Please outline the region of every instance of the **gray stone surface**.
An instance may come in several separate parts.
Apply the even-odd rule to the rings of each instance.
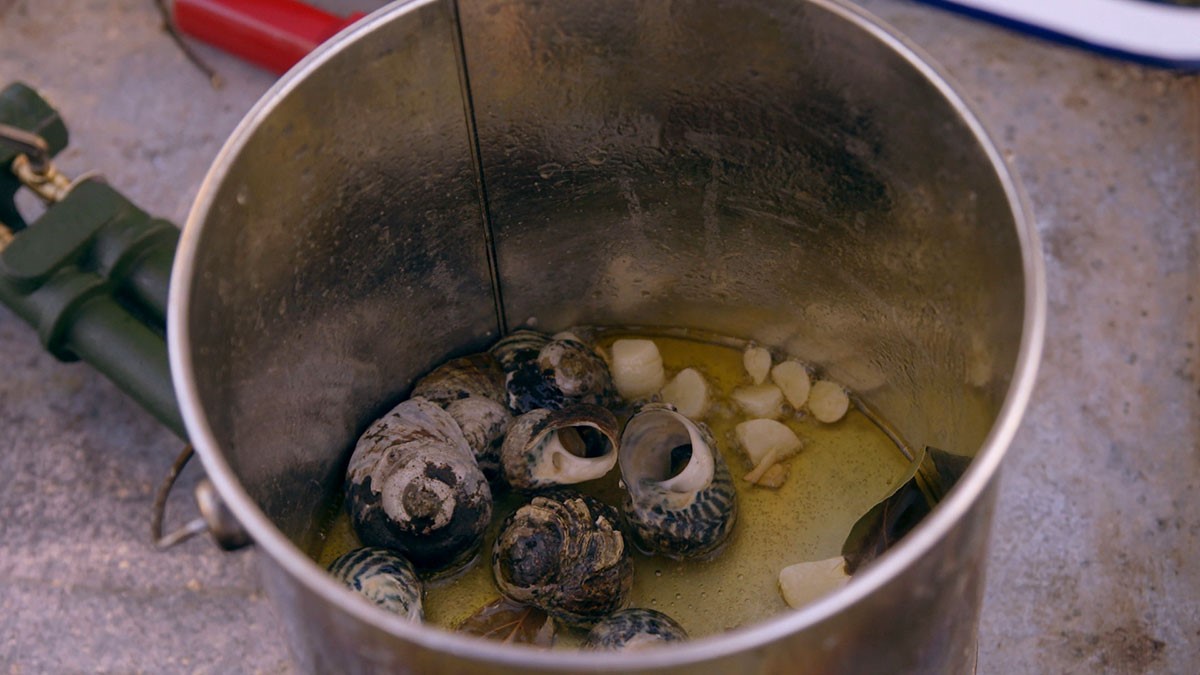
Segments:
[[[1200,224],[1200,79],[1119,63],[955,21],[931,20],[927,12],[894,3],[870,5],[925,47],[952,72],[1014,163],[1029,195],[1043,240],[1049,282],[1049,320],[1044,361],[1031,408],[1009,459],[995,529],[981,637],[980,673],[1196,672],[1200,659],[1200,396],[1196,379],[1200,320],[1197,228]]]
[[[1200,660],[1200,396],[1196,362],[1200,331],[1197,229],[1200,225],[1200,78],[1136,66],[1055,46],[896,0],[863,2],[923,47],[953,75],[1015,165],[1031,199],[1044,243],[1049,281],[1050,317],[1046,353],[1034,399],[1007,465],[994,536],[980,647],[979,673],[1194,673]],[[41,352],[34,334],[6,310],[0,308],[0,665],[6,672],[287,672],[289,659],[273,610],[259,589],[251,553],[221,554],[202,539],[159,554],[146,543],[153,492],[180,443],[102,379],[81,366],[61,364]],[[146,210],[182,222],[209,163],[234,125],[274,78],[203,47],[228,84],[214,92],[162,34],[152,0],[0,0],[0,84],[19,78],[41,88],[65,114],[74,139],[59,163],[70,175],[97,168]],[[176,519],[191,512],[182,490],[170,504]],[[348,1],[324,4],[342,9],[379,3]],[[186,489],[198,478],[193,468],[183,480]]]

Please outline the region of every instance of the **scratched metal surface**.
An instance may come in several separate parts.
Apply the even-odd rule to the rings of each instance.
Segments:
[[[1042,43],[899,0],[866,0],[863,4],[911,37],[949,71],[1014,163],[1031,198],[1046,253],[1051,308],[1046,354],[1034,399],[1005,472],[993,542],[980,645],[979,673],[1193,672],[1200,659],[1200,447],[1200,391],[1195,360],[1200,328],[1197,229],[1200,225],[1200,77],[1157,71]],[[203,539],[160,554],[147,545],[150,503],[179,443],[99,376],[43,355],[32,332],[0,308],[0,667],[9,672],[289,672],[288,654],[272,608],[260,590],[252,553],[220,554]],[[201,47],[226,80],[225,89],[213,91],[161,32],[152,0],[0,0],[0,82],[21,79],[41,88],[64,113],[74,138],[59,164],[72,176],[95,168],[148,211],[182,222],[209,163],[234,125],[272,81],[270,75]],[[369,8],[380,3],[345,0],[322,3],[334,9]],[[177,519],[190,512],[182,493],[170,504]]]

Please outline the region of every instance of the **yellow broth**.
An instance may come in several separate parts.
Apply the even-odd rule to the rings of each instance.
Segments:
[[[678,561],[634,552],[635,570],[631,606],[657,609],[673,617],[695,638],[754,623],[788,609],[778,590],[778,571],[794,563],[837,556],[853,523],[889,493],[904,476],[909,463],[886,435],[853,407],[841,421],[824,425],[802,411],[782,419],[805,443],[799,454],[786,461],[789,476],[778,490],[750,485],[742,477],[753,467],[734,441],[733,428],[745,418],[728,397],[735,388],[752,383],[743,366],[741,348],[704,339],[606,331],[595,340],[603,350],[622,337],[653,338],[661,353],[668,380],[687,366],[701,370],[709,384],[713,404],[703,421],[708,424],[733,475],[738,494],[739,514],[731,540],[714,558],[704,561]],[[494,516],[479,556],[463,573],[427,584],[425,603],[426,622],[450,629],[498,596],[490,568],[490,550],[502,519],[528,498],[509,491],[497,499]],[[323,566],[359,544],[345,513],[341,511],[326,527],[311,555]],[[574,487],[617,507],[620,503],[619,471],[615,469],[603,479]],[[582,634],[560,629],[558,646],[578,646]]]

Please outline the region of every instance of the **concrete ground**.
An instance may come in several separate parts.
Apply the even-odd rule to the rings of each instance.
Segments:
[[[920,44],[952,74],[1014,163],[1030,196],[1043,239],[1049,279],[1049,334],[1037,390],[1006,469],[994,533],[980,644],[979,673],[1192,673],[1200,662],[1200,387],[1196,354],[1200,336],[1200,270],[1196,232],[1200,226],[1200,76],[1166,72],[1058,47],[899,0],[869,0],[863,3]],[[81,366],[60,364],[40,350],[34,333],[0,307],[0,672],[290,672],[289,656],[273,609],[260,590],[252,553],[223,554],[201,539],[160,554],[147,544],[152,494],[180,443],[103,379]],[[72,176],[96,168],[143,208],[182,223],[210,160],[241,116],[274,79],[209,48],[200,49],[228,82],[221,91],[212,90],[162,33],[152,0],[0,0],[0,85],[19,78],[41,89],[62,111],[74,136],[59,165]],[[170,505],[177,520],[191,509],[181,490]],[[326,6],[369,8],[380,3],[346,1]],[[183,480],[186,488],[197,479],[194,467]]]

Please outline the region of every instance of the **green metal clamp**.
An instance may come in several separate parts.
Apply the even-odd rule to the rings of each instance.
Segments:
[[[10,125],[35,135],[44,141],[51,156],[60,152],[67,146],[69,137],[64,122],[55,110],[33,89],[21,83],[15,83],[0,91],[0,123]],[[26,223],[15,206],[14,199],[22,184],[15,174],[8,169],[21,153],[19,149],[0,143],[0,221],[14,233],[25,229]]]
[[[0,241],[0,301],[37,330],[44,347],[62,361],[84,359],[181,437],[187,437],[171,382],[165,339],[165,318],[171,269],[179,231],[169,221],[153,218],[97,178],[82,180],[59,191],[48,203],[45,213],[33,223],[25,222],[14,201],[19,189],[30,186],[17,168],[29,159],[25,152],[0,140],[0,225],[11,237],[6,246]],[[67,146],[68,132],[57,112],[33,89],[18,82],[0,91],[0,124],[34,135],[49,157]]]

